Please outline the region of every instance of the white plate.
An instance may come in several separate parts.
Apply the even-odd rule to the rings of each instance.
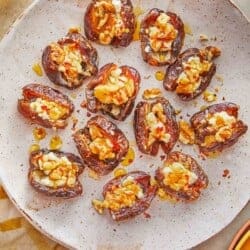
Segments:
[[[250,157],[249,142],[249,133],[242,138],[237,144],[223,153],[219,158],[203,161],[199,160],[210,179],[210,184],[208,189],[204,191],[200,199],[196,202],[188,204],[173,204],[166,202],[160,202],[157,197],[148,211],[151,215],[151,219],[146,219],[142,216],[124,223],[116,223],[111,220],[108,215],[101,216],[97,214],[91,206],[91,199],[101,197],[102,186],[108,179],[112,178],[112,174],[105,177],[100,181],[96,181],[88,177],[87,170],[81,178],[84,189],[84,194],[76,199],[64,201],[45,197],[35,192],[27,182],[28,160],[28,148],[32,143],[32,126],[18,114],[16,107],[17,100],[21,95],[21,88],[26,84],[34,81],[54,86],[45,76],[41,78],[35,75],[31,68],[34,63],[40,60],[43,48],[49,43],[65,35],[70,26],[82,26],[84,10],[89,1],[64,0],[56,1],[39,0],[34,2],[3,40],[0,46],[0,124],[0,138],[1,144],[0,161],[1,165],[0,174],[5,187],[14,202],[36,227],[54,239],[70,247],[86,249],[100,249],[111,246],[118,249],[154,249],[178,249],[189,248],[205,240],[223,228],[235,217],[248,201],[250,192],[249,177],[249,161]],[[224,77],[224,83],[220,90],[218,100],[221,101],[223,96],[228,101],[237,102],[241,107],[240,116],[246,123],[250,125],[250,116],[249,112],[250,100],[249,96],[250,86],[250,25],[238,10],[232,6],[230,2],[224,0],[196,1],[192,0],[180,1],[140,1],[144,10],[154,7],[172,10],[179,14],[185,22],[189,23],[194,35],[186,37],[185,48],[189,47],[200,46],[198,40],[199,34],[204,33],[210,38],[216,36],[218,40],[208,43],[218,46],[222,49],[222,55],[217,61],[218,68],[217,72]],[[139,97],[145,88],[155,86],[162,88],[161,84],[154,79],[154,74],[157,69],[146,65],[142,60],[139,51],[139,42],[133,42],[127,49],[113,49],[96,45],[100,58],[100,66],[110,62],[132,65],[140,71],[142,78],[142,86]],[[178,100],[173,93],[164,92],[165,96],[170,100],[174,107],[183,109],[183,117],[196,111],[204,104],[201,97],[197,99],[198,105],[194,102],[183,103]],[[153,173],[155,169],[160,163],[158,158],[144,156],[140,160],[138,151],[136,161],[128,170],[140,169]],[[77,153],[71,137],[71,125],[59,134],[64,138],[63,150]],[[125,132],[130,141],[134,142],[130,117],[123,123],[119,123],[119,127]],[[84,99],[84,88],[69,92],[61,88],[66,93],[77,93],[76,109],[80,109],[79,103]],[[77,126],[82,127],[86,122],[86,111],[82,110],[76,115],[80,121]],[[197,151],[191,147],[181,147],[186,152],[197,157]],[[222,178],[224,168],[229,169],[231,178]],[[214,78],[209,88],[213,88],[221,84]],[[49,137],[41,145],[47,146]],[[151,79],[145,79],[147,75],[151,75]],[[155,167],[149,168],[153,162]]]

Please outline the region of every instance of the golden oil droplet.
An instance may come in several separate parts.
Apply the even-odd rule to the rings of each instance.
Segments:
[[[131,147],[130,147],[126,155],[121,163],[121,165],[125,167],[128,166],[134,161],[135,157],[135,153],[133,148]]]
[[[45,138],[47,134],[45,129],[40,127],[37,127],[33,129],[33,136],[36,141],[39,141]]]
[[[74,34],[74,32],[79,33],[81,32],[81,27],[79,26],[74,26],[76,27],[71,27],[69,30],[69,32],[73,32]]]
[[[40,150],[40,145],[38,144],[32,144],[29,149],[29,151],[30,153]]]
[[[136,17],[138,17],[143,14],[144,14],[145,11],[139,6],[135,6],[134,9],[134,13]]]
[[[100,176],[94,171],[90,169],[89,168],[88,175],[89,177],[95,180],[99,180],[100,178]]]
[[[140,39],[140,22],[138,18],[138,17],[144,13],[144,11],[140,6],[136,6],[134,9],[134,12],[136,20],[136,26],[135,31],[133,35],[133,41],[139,41]]]
[[[51,136],[50,143],[49,145],[51,150],[60,150],[62,146],[63,143],[61,138],[59,137],[61,136],[56,135],[52,137]]]
[[[157,71],[155,74],[155,76],[156,80],[161,81],[163,81],[165,76],[165,73],[162,71]]]
[[[159,188],[157,192],[157,196],[163,201],[169,201],[173,203],[176,203],[177,201],[175,198],[169,195],[161,188]]]
[[[71,93],[70,96],[73,100],[77,98],[77,94],[75,93]]]
[[[127,174],[127,173],[126,169],[122,168],[118,168],[114,170],[114,177],[117,177],[122,176]]]
[[[185,23],[184,26],[184,30],[185,34],[191,35],[192,37],[193,33],[192,30],[189,24],[187,23]]]
[[[41,76],[39,77],[43,76],[43,72],[41,67],[39,63],[35,63],[32,67],[33,71],[39,76]]]
[[[136,26],[135,31],[133,35],[133,41],[139,41],[140,39],[140,23],[137,19],[136,22]]]

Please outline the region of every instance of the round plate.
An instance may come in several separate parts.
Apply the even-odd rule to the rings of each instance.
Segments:
[[[99,181],[89,178],[86,170],[80,179],[84,188],[84,195],[71,200],[64,200],[45,197],[35,192],[27,182],[28,164],[28,148],[33,142],[32,131],[34,127],[17,112],[17,100],[21,95],[21,87],[32,82],[38,82],[56,87],[44,76],[38,78],[31,69],[33,64],[40,61],[43,48],[49,43],[58,39],[66,34],[68,29],[73,26],[83,26],[83,14],[89,1],[64,0],[56,1],[41,0],[34,2],[3,40],[0,46],[0,122],[0,138],[1,144],[0,161],[1,165],[0,172],[5,188],[18,207],[35,226],[56,240],[72,248],[93,249],[105,249],[109,247],[120,249],[187,249],[205,240],[223,228],[235,217],[248,201],[250,192],[249,177],[249,163],[250,155],[248,134],[241,138],[238,143],[215,159],[202,160],[198,158],[197,148],[176,145],[176,151],[181,149],[197,158],[209,176],[210,184],[198,201],[188,204],[163,202],[156,198],[148,211],[152,218],[146,218],[142,215],[133,220],[122,223],[113,222],[107,214],[101,216],[91,207],[91,199],[101,197],[102,187],[106,181],[113,177],[112,173]],[[223,100],[235,102],[241,106],[240,117],[250,125],[249,105],[250,77],[250,25],[238,10],[230,2],[223,0],[196,1],[192,0],[180,1],[143,1],[133,1],[134,5],[140,4],[141,8],[146,11],[154,7],[177,12],[192,29],[192,35],[187,35],[184,48],[201,46],[198,38],[200,34],[206,34],[210,39],[207,43],[221,48],[223,54],[217,60],[217,74],[223,77],[223,83],[214,77],[209,89],[219,87],[218,102]],[[175,109],[182,109],[181,115],[187,119],[189,115],[199,110],[202,105],[206,105],[200,97],[193,101],[186,103],[179,101],[175,94],[164,91],[161,83],[155,80],[154,75],[158,68],[151,67],[144,63],[141,57],[138,42],[134,42],[127,48],[117,49],[94,44],[99,53],[101,66],[109,62],[129,65],[138,69],[142,78],[141,90],[136,101],[141,100],[141,95],[144,89],[150,87],[160,87]],[[160,157],[161,153],[156,157],[142,156],[136,151],[136,160],[127,170],[143,170],[153,174],[157,166],[161,164]],[[70,92],[60,87],[60,90],[72,97],[78,111],[75,115],[79,120],[77,128],[83,127],[87,120],[86,111],[80,108],[80,103],[84,98],[84,87]],[[66,130],[58,132],[64,142],[63,150],[77,153],[71,137],[72,122]],[[132,126],[133,114],[123,122],[116,122],[125,133],[132,145],[136,149]],[[50,136],[56,132],[47,130],[49,136],[40,144],[47,147]],[[222,178],[224,168],[230,170],[230,178]]]

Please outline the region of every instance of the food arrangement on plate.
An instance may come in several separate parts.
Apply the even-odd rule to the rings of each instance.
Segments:
[[[151,67],[166,66],[166,72],[162,84],[166,91],[159,97],[160,93],[149,95],[146,101],[136,102],[140,88],[143,84],[139,70],[127,65],[121,66],[111,62],[98,69],[98,57],[95,42],[104,46],[123,47],[128,50],[133,39],[133,35],[136,30],[136,19],[131,0],[92,0],[84,15],[85,37],[78,29],[72,28],[66,36],[46,47],[42,56],[43,69],[52,83],[72,90],[86,84],[85,93],[86,99],[84,107],[92,114],[97,114],[85,122],[85,127],[74,132],[72,136],[81,157],[63,151],[42,149],[30,153],[30,169],[28,175],[29,182],[34,189],[48,196],[71,198],[78,196],[82,193],[82,186],[78,178],[86,166],[100,176],[107,175],[119,166],[129,152],[130,142],[123,131],[119,128],[119,124],[124,123],[129,115],[133,113],[133,124],[126,124],[134,130],[134,135],[138,149],[141,153],[160,158],[158,151],[162,148],[165,160],[162,166],[155,169],[155,176],[146,173],[138,166],[138,171],[126,172],[109,181],[103,188],[103,201],[95,199],[91,203],[100,215],[106,208],[114,221],[124,221],[143,213],[149,208],[152,201],[157,195],[164,200],[190,202],[198,199],[203,189],[207,188],[209,181],[198,160],[180,150],[171,152],[183,133],[183,128],[188,128],[192,137],[192,143],[198,146],[200,155],[204,157],[218,153],[237,142],[239,138],[247,132],[247,125],[237,117],[239,108],[236,104],[227,102],[211,105],[191,117],[190,124],[178,123],[175,109],[167,99],[168,90],[175,92],[181,101],[189,102],[205,92],[216,71],[215,58],[221,55],[220,49],[213,46],[202,48],[190,48],[182,52],[182,47],[185,42],[184,24],[178,14],[154,8],[148,11],[142,19],[140,33],[141,59]],[[33,83],[23,87],[23,98],[18,101],[18,111],[33,123],[47,128],[64,129],[75,108],[73,102],[62,92],[42,84]]]

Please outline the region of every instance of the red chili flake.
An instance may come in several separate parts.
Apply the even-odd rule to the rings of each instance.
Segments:
[[[223,175],[221,176],[226,177],[229,175],[230,171],[228,169],[224,169],[223,171]]]
[[[165,155],[161,155],[160,157],[161,161],[165,160]]]
[[[114,152],[119,152],[120,148],[119,142],[118,144],[117,141],[113,140],[112,139],[113,149]]]
[[[145,218],[148,219],[152,218],[151,217],[151,215],[145,212],[143,213]]]
[[[45,105],[43,105],[42,104],[41,109],[47,111],[48,109],[49,108]]]
[[[76,126],[78,122],[78,119],[76,117],[72,117],[72,123],[73,121],[72,126],[72,130],[75,130]]]
[[[86,108],[87,106],[87,101],[85,99],[81,104],[82,109],[83,108]]]

